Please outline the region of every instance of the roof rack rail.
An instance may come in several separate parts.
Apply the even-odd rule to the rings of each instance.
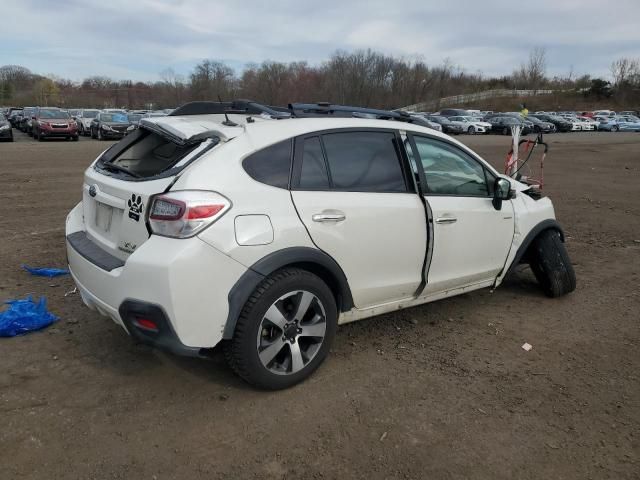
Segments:
[[[226,114],[257,115],[265,114],[275,118],[287,118],[291,117],[290,111],[276,110],[275,108],[266,106],[259,103],[248,100],[235,100],[228,102],[200,101],[189,102],[183,105],[174,110],[169,116],[201,115],[214,114]]]
[[[359,107],[339,105],[333,105],[327,102],[319,102],[312,104],[294,103],[288,105],[289,109],[294,117],[314,117],[330,115],[334,116],[343,117],[369,118],[376,119],[393,120],[427,126],[429,124],[419,117],[413,116],[405,112]]]

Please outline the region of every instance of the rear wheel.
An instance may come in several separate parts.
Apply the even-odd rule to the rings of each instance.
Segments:
[[[558,231],[550,229],[540,233],[531,246],[529,253],[529,262],[536,278],[547,296],[555,298],[574,291],[576,287],[576,279],[573,267],[567,251]]]
[[[230,366],[239,376],[249,383],[260,388],[276,390],[290,387],[307,378],[323,361],[327,355],[337,328],[337,309],[335,300],[328,286],[317,276],[307,271],[295,268],[286,268],[269,276],[258,286],[245,305],[238,319],[233,339],[225,343],[225,355]]]

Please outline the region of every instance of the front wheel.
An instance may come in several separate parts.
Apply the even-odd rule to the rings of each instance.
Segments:
[[[611,129],[612,132],[617,132],[619,131],[619,127],[617,126],[613,126]]]
[[[225,344],[225,355],[230,366],[239,376],[249,383],[260,388],[273,390],[291,387],[311,375],[319,366],[327,355],[337,328],[337,306],[331,290],[319,277],[305,270],[294,268],[285,268],[269,276],[258,286],[245,305],[238,319],[233,338]]]
[[[472,126],[470,126],[467,131],[469,135],[474,135],[475,133],[475,128]]]
[[[529,262],[536,278],[547,296],[554,298],[567,294],[575,290],[576,286],[576,275],[567,251],[558,231],[550,229],[540,233],[531,246],[529,254]]]

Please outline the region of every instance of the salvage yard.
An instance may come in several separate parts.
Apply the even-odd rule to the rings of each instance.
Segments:
[[[38,142],[16,131],[14,143],[0,143],[0,300],[46,295],[49,309],[61,318],[48,329],[17,338],[0,338],[0,478],[5,479],[335,478],[482,479],[626,479],[639,478],[640,460],[640,134],[603,132],[549,135],[550,151],[545,165],[546,193],[553,199],[559,221],[564,227],[578,282],[576,292],[558,299],[545,298],[529,270],[524,267],[495,292],[484,290],[340,327],[327,362],[308,381],[286,391],[265,392],[252,389],[230,371],[219,352],[207,361],[175,357],[133,343],[119,326],[84,307],[69,276],[51,279],[29,276],[20,265],[65,267],[64,225],[67,212],[80,200],[83,169],[110,143],[88,140]],[[511,136],[467,136],[457,137],[501,169]],[[521,347],[526,342],[534,347],[528,352]]]

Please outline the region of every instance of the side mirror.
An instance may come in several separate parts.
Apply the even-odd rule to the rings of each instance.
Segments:
[[[503,200],[509,200],[511,193],[511,184],[509,180],[502,178],[497,178],[494,184],[494,190],[492,204],[496,210],[501,210]]]

